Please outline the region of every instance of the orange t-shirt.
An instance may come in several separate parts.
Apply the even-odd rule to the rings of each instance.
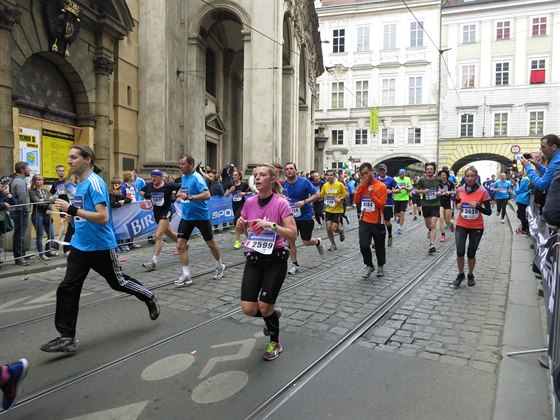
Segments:
[[[467,203],[474,202],[482,204],[486,201],[490,200],[490,197],[487,191],[484,187],[479,187],[476,191],[469,193],[466,191],[465,186],[462,186],[457,189],[456,195],[457,199],[462,203],[462,208],[455,224],[459,226],[470,229],[484,229],[483,214],[477,209],[472,207]]]
[[[374,181],[364,186],[359,184],[354,196],[354,201],[356,204],[361,203],[361,216],[363,221],[374,224],[380,224],[384,223],[383,217],[383,213],[387,198],[387,188],[384,183],[376,179],[372,180]]]

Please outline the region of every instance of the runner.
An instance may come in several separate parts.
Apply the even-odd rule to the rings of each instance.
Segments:
[[[292,213],[295,219],[297,230],[300,235],[303,242],[304,246],[316,246],[320,255],[324,255],[324,247],[320,238],[312,238],[313,227],[314,228],[312,203],[318,199],[320,195],[316,188],[313,186],[309,180],[297,175],[297,168],[294,162],[287,162],[284,166],[284,170],[286,178],[282,185],[283,189],[282,192],[288,198]],[[292,265],[288,272],[289,274],[294,275],[299,271],[300,267],[297,258],[297,248],[295,240],[288,240]]]
[[[387,167],[385,164],[378,165],[378,174],[377,178],[378,180],[384,183],[387,188],[386,198],[386,202],[383,210],[384,214],[383,216],[387,232],[388,239],[387,240],[387,246],[392,246],[393,237],[392,236],[392,225],[391,220],[394,214],[393,211],[394,205],[393,194],[393,190],[395,190],[399,187],[393,177],[387,176]]]
[[[416,187],[420,177],[416,175],[416,176],[413,177],[412,182],[411,200],[413,208],[413,221],[416,221],[418,216],[422,216],[422,210],[420,200],[420,194],[417,193]]]
[[[289,257],[289,251],[285,248],[286,240],[295,241],[297,234],[296,223],[288,203],[281,195],[281,187],[277,182],[277,178],[274,166],[267,164],[262,164],[257,166],[253,172],[259,195],[248,198],[236,223],[236,229],[242,233],[248,235],[248,239],[245,244],[248,249],[247,260],[243,274],[241,290],[241,308],[246,315],[254,317],[262,317],[266,323],[265,334],[270,336],[270,341],[263,356],[265,360],[270,361],[276,359],[283,350],[279,340],[279,320],[282,310],[274,306],[287,273],[287,261]]]
[[[154,169],[151,173],[152,181],[146,184],[140,192],[143,199],[147,200],[151,200],[152,204],[154,218],[157,225],[155,237],[154,253],[152,257],[152,261],[141,265],[148,271],[154,271],[157,267],[158,259],[163,246],[163,236],[166,235],[177,243],[177,235],[170,227],[170,221],[173,213],[172,208],[173,203],[172,198],[173,193],[181,188],[181,184],[177,183],[165,183],[163,177],[163,172]]]
[[[157,320],[160,312],[156,294],[147,289],[135,279],[123,273],[115,249],[117,245],[112,225],[109,194],[102,178],[98,174],[102,169],[95,165],[95,155],[89,147],[75,144],[69,151],[68,163],[80,181],[77,186],[73,203],[60,199],[55,200],[55,206],[59,211],[64,212],[74,219],[75,231],[70,244],[71,246],[67,261],[66,275],[57,290],[55,325],[61,336],[56,338],[41,346],[41,350],[47,352],[75,352],[78,344],[75,339],[81,289],[91,268],[103,276],[112,289],[133,295],[147,304],[151,320]]]
[[[500,175],[500,179],[493,184],[492,188],[494,192],[494,196],[496,201],[496,216],[501,216],[501,224],[505,223],[504,219],[506,214],[506,210],[508,201],[509,201],[512,190],[512,186],[511,182],[506,179],[506,174],[502,172]]]
[[[323,186],[320,193],[321,198],[324,200],[326,212],[325,218],[327,226],[327,234],[331,244],[327,251],[335,251],[337,248],[334,238],[334,233],[339,233],[341,243],[345,240],[344,230],[340,224],[342,215],[344,211],[343,204],[348,194],[346,188],[342,183],[338,182],[335,170],[330,169],[326,171],[327,182]]]
[[[242,175],[239,170],[235,169],[232,173],[232,186],[226,190],[224,196],[227,197],[231,194],[232,196],[232,208],[234,215],[234,226],[235,226],[245,202],[245,196],[249,190],[249,186],[247,182],[242,182]],[[240,235],[236,228],[235,235],[235,240],[233,248],[238,250],[241,246]]]
[[[456,198],[456,207],[459,212],[456,224],[455,239],[457,254],[458,275],[452,284],[457,288],[465,278],[464,269],[464,259],[467,236],[469,241],[467,252],[468,276],[468,286],[475,286],[475,280],[473,272],[476,264],[475,255],[484,231],[484,223],[482,214],[490,216],[492,212],[490,202],[490,198],[488,192],[476,182],[478,176],[478,172],[475,167],[471,166],[465,172],[465,184],[457,189]]]
[[[385,237],[385,226],[383,222],[384,207],[387,200],[387,188],[384,182],[374,178],[371,163],[362,163],[359,168],[359,173],[361,177],[360,183],[355,193],[354,202],[361,203],[362,215],[362,220],[359,221],[359,239],[360,249],[366,268],[361,278],[367,279],[375,270],[372,259],[372,252],[370,246],[373,238],[378,266],[377,277],[382,277],[384,274],[384,267],[386,260]],[[386,173],[386,166],[383,172]]]
[[[407,206],[412,188],[412,183],[409,177],[405,176],[406,172],[405,169],[400,169],[398,177],[395,180],[397,184],[397,188],[393,189],[394,209],[396,217],[398,217],[399,226],[397,229],[397,234],[401,234],[404,230],[405,213],[406,213]]]
[[[417,186],[417,192],[423,195],[421,200],[422,210],[426,226],[429,230],[428,236],[429,240],[429,253],[433,253],[437,250],[435,246],[437,221],[440,215],[440,191],[443,187],[441,181],[435,177],[436,164],[432,162],[425,164],[425,171],[426,175],[419,180]]]
[[[323,229],[323,224],[321,223],[325,221],[324,208],[324,202],[321,200],[317,200],[313,202],[313,208],[315,219],[319,225],[319,229]],[[320,176],[317,171],[312,171],[310,175],[310,180],[313,186],[320,192],[325,182]]]
[[[438,174],[443,187],[440,191],[440,209],[439,222],[441,235],[440,242],[444,242],[446,239],[445,229],[449,229],[452,233],[456,230],[452,218],[452,200],[451,198],[455,192],[455,186],[449,179],[449,172],[446,170],[441,170]]]
[[[182,275],[173,283],[177,286],[189,286],[193,284],[189,266],[188,245],[188,241],[194,229],[197,228],[208,246],[215,260],[215,271],[213,277],[216,280],[223,277],[225,266],[222,262],[220,256],[220,250],[213,238],[212,226],[210,220],[207,202],[211,196],[206,182],[200,173],[195,170],[195,161],[193,157],[187,154],[180,157],[179,164],[182,174],[181,190],[176,196],[182,200],[181,209],[182,207],[181,220],[177,232],[177,248],[182,269]]]

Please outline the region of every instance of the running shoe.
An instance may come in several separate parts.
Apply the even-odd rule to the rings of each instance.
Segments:
[[[400,226],[397,228],[397,234],[402,234],[403,230]]]
[[[436,247],[434,245],[430,245],[429,252],[431,254],[436,252]]]
[[[362,278],[364,279],[368,279],[375,270],[375,266],[365,266],[364,273],[363,271]]]
[[[445,234],[442,234],[440,238],[440,242],[444,242],[446,239],[446,238]]]
[[[431,230],[428,230],[427,236],[428,240],[431,236]]]
[[[379,277],[383,277],[384,275],[384,267],[382,266],[378,266],[377,272],[376,276]]]
[[[216,268],[214,273],[213,278],[215,280],[221,279],[223,277],[224,271],[226,267],[224,264],[221,264],[221,266]]]
[[[130,245],[129,243],[129,248],[132,249],[137,249],[141,248],[141,245],[140,244],[132,243]]]
[[[340,240],[342,243],[345,239],[345,234],[344,229],[341,229],[340,232]]]
[[[463,273],[459,273],[453,283],[453,286],[458,287],[460,286],[462,282],[465,278],[465,274]]]
[[[337,246],[335,244],[331,244],[331,245],[328,249],[328,251],[335,251],[337,250]]]
[[[189,286],[193,284],[193,283],[192,279],[190,275],[183,275],[185,274],[182,275],[173,283],[177,286]]]
[[[472,274],[468,274],[467,276],[468,282],[468,286],[475,286],[475,282],[474,275]]]
[[[451,223],[450,226],[450,231],[453,233],[455,231],[455,227],[454,223]]]
[[[501,219],[501,223],[504,224],[505,223],[504,219]]]
[[[45,352],[63,352],[72,353],[76,351],[77,347],[75,338],[69,337],[61,337],[56,338],[41,346],[40,349]]]
[[[240,249],[241,245],[241,242],[239,241],[235,241],[233,248],[236,249]]]
[[[282,315],[282,310],[280,307],[276,307],[275,306],[274,311],[277,315],[278,319],[280,319]],[[268,329],[265,325],[265,327],[263,327],[263,335],[265,336],[269,336],[270,334]]]
[[[155,264],[152,260],[151,262],[142,264],[143,268],[145,268],[148,272],[151,271],[155,270],[157,267],[156,262]]]
[[[263,356],[264,360],[269,361],[276,359],[283,350],[283,349],[280,343],[278,342],[271,341],[268,345],[266,350]]]
[[[318,244],[316,246],[318,251],[320,255],[324,255],[325,250],[324,247],[324,246],[320,238],[317,238],[318,242]]]
[[[299,265],[294,264],[293,263],[291,267],[288,271],[288,274],[293,275],[294,275],[298,272],[300,268]]]
[[[391,245],[392,247],[393,239],[392,237],[388,237],[387,245],[390,247]]]
[[[157,301],[157,296],[154,292],[154,296],[150,301],[146,302],[146,304],[149,310],[149,313],[151,320],[155,320],[159,317],[160,313],[160,310],[159,305]]]
[[[18,388],[21,384],[27,373],[29,364],[25,358],[23,358],[18,361],[14,363],[7,365],[7,367],[10,377],[7,381],[1,388],[3,393],[2,406],[3,410],[7,410],[11,407],[15,400],[17,396]]]

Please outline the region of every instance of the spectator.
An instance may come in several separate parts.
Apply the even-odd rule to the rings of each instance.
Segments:
[[[554,177],[548,190],[547,199],[543,209],[543,216],[548,224],[555,226],[560,226],[560,168],[556,170]]]
[[[145,180],[137,175],[138,171],[137,169],[133,169],[131,172],[134,188],[135,197],[135,201],[142,201],[143,199],[142,195],[139,193],[146,184]]]
[[[54,228],[50,212],[51,204],[51,197],[50,192],[43,188],[44,180],[41,175],[37,174],[32,176],[31,187],[29,191],[30,200],[32,204],[31,220],[36,232],[36,246],[39,258],[45,261],[49,261],[50,257],[59,255],[56,251],[51,252],[51,244],[54,239]],[[43,237],[46,231],[48,241],[46,245],[46,252],[43,244]]]
[[[235,164],[231,164],[225,167],[224,167],[221,174],[221,178],[223,187],[227,190],[231,187],[233,183],[232,174],[235,169]]]
[[[2,214],[4,221],[0,229],[0,237],[2,237],[5,233],[7,225],[5,220],[10,219],[11,220],[9,215],[10,205],[15,203],[9,190],[9,186],[5,183],[0,183],[0,212]],[[3,262],[0,258],[0,264]]]
[[[134,182],[134,175],[133,171],[125,171],[123,174],[123,182],[121,188],[121,196],[125,199],[129,199],[125,203],[135,202],[139,200],[137,200],[137,194],[136,185]],[[128,252],[131,249],[136,249],[141,248],[141,245],[133,243],[134,238],[130,238],[124,241],[125,245],[121,249]],[[144,184],[145,187],[145,181]]]
[[[56,165],[56,171],[58,178],[52,185],[49,191],[51,195],[57,198],[65,195],[65,183],[66,185],[65,167],[62,165]]]
[[[550,186],[556,170],[560,165],[560,138],[552,133],[541,137],[541,152],[549,163],[547,167],[536,164],[537,168],[542,175],[540,178],[531,164],[532,162],[527,159],[523,156],[521,156],[521,162],[532,185],[539,190],[546,191]],[[537,163],[534,160],[533,163]]]
[[[529,228],[526,210],[530,203],[531,196],[531,192],[529,178],[523,176],[520,181],[518,186],[515,191],[516,196],[515,201],[517,205],[517,216],[521,223],[521,234],[529,234]]]
[[[117,178],[113,178],[111,181],[111,189],[109,194],[110,204],[111,208],[117,208],[121,207],[125,204],[130,203],[133,199],[123,197],[122,192],[122,187],[123,183],[121,179]],[[121,252],[126,252],[130,251],[128,244],[129,240],[121,240],[117,240],[117,250]]]
[[[12,181],[10,185],[10,191],[16,204],[10,210],[10,216],[14,222],[13,241],[12,249],[16,265],[27,266],[29,265],[25,254],[24,240],[29,224],[29,207],[30,199],[25,178],[30,175],[30,168],[26,162],[17,162],[15,165],[15,173]]]

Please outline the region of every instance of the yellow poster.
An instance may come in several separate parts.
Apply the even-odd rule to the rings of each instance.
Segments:
[[[63,165],[66,169],[67,176],[70,168],[67,162],[68,158],[68,153],[74,143],[74,135],[55,131],[47,129],[42,129],[42,140],[43,176],[46,181],[53,181],[58,179],[55,169],[57,165]]]

